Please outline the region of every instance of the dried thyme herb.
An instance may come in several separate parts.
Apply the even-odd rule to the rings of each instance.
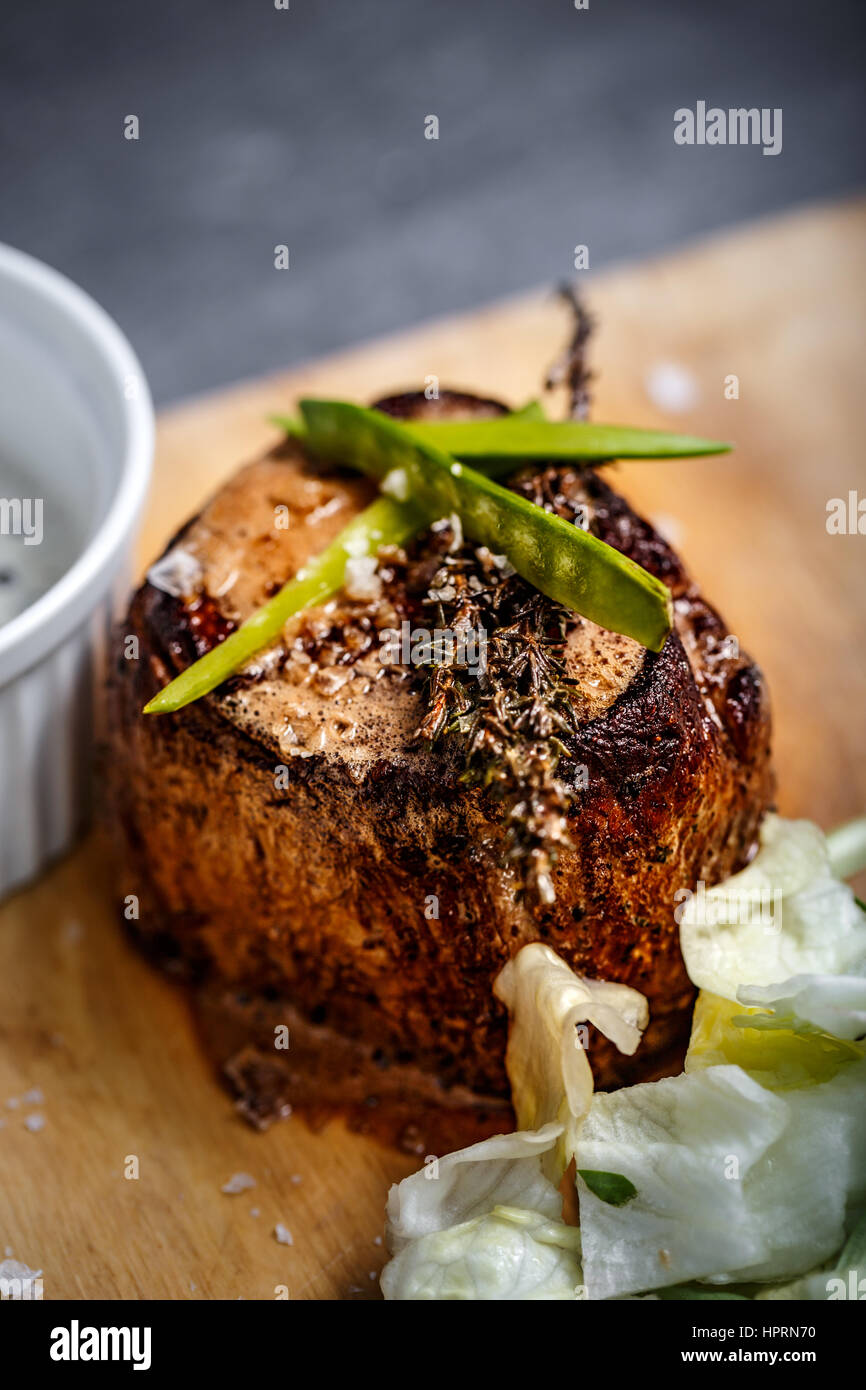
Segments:
[[[572,283],[564,283],[559,288],[558,295],[570,308],[573,318],[573,332],[569,343],[564,351],[548,371],[545,382],[546,390],[552,390],[562,384],[567,384],[569,390],[570,418],[578,420],[587,420],[590,404],[589,384],[593,378],[587,364],[587,350],[594,327],[594,321],[583,304],[576,288]]]
[[[574,792],[557,774],[566,736],[576,731],[577,681],[566,672],[563,649],[575,615],[539,593],[514,573],[503,557],[463,544],[452,523],[437,523],[416,551],[402,580],[410,594],[426,578],[429,584],[419,604],[440,630],[486,632],[485,660],[473,673],[461,662],[459,652],[448,654],[425,669],[424,697],[427,709],[415,736],[432,743],[446,738],[459,739],[465,750],[465,779],[489,790],[504,806],[511,859],[520,866],[527,890],[544,904],[553,901],[552,869],[561,851],[568,847],[567,816]],[[556,484],[562,470],[550,469],[539,475],[530,473],[512,485],[543,507],[573,521],[581,517]]]

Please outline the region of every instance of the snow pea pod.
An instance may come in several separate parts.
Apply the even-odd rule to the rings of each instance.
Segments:
[[[414,504],[398,502],[387,496],[380,496],[353,519],[321,554],[308,562],[281,590],[225,640],[191,665],[158,693],[144,708],[144,713],[155,714],[174,712],[209,693],[235,673],[256,654],[279,636],[286,622],[300,611],[323,603],[343,587],[347,562],[353,558],[375,555],[382,545],[403,545],[424,526],[427,519]]]
[[[667,587],[635,562],[586,531],[546,511],[457,460],[383,414],[344,402],[307,399],[300,402],[306,444],[320,457],[349,466],[377,479],[387,494],[401,501],[413,500],[427,516],[457,514],[467,535],[498,553],[504,553],[519,574],[547,596],[604,627],[631,637],[653,651],[661,650],[671,626],[671,599]]]
[[[468,462],[490,477],[503,477],[523,463],[535,461],[603,464],[621,459],[659,459],[704,456],[730,452],[730,443],[656,430],[573,421],[548,421],[539,402],[532,400],[522,408],[499,417],[463,421],[443,420],[399,422],[411,436]],[[285,416],[274,415],[270,420],[303,442],[305,435],[304,423]]]
[[[552,421],[522,412],[484,420],[405,422],[404,427],[414,438],[463,459],[488,464],[481,471],[498,475],[524,461],[566,462],[583,460],[650,459],[696,456],[727,452],[732,447],[728,443],[655,430],[573,421]]]

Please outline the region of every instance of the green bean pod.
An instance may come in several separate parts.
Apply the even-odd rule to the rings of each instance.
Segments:
[[[321,554],[308,562],[282,589],[223,642],[196,661],[159,692],[144,708],[144,714],[172,713],[209,693],[235,673],[258,652],[277,638],[288,620],[300,611],[324,603],[343,587],[347,562],[352,558],[375,555],[382,545],[403,545],[425,525],[426,517],[412,503],[402,504],[386,496],[380,496],[352,520]]]
[[[642,458],[651,459],[700,456],[727,452],[732,447],[728,443],[656,430],[574,421],[551,421],[528,412],[516,412],[499,417],[467,421],[406,421],[403,427],[415,438],[465,461],[483,461],[488,465],[482,471],[500,476],[522,462],[541,461],[556,463]]]
[[[385,492],[399,500],[411,500],[429,516],[457,514],[467,535],[498,553],[504,553],[520,575],[546,595],[608,629],[632,637],[651,650],[660,651],[671,627],[672,609],[668,587],[636,563],[583,529],[542,509],[450,456],[383,414],[344,402],[307,399],[300,402],[307,445],[322,458],[354,467],[379,481]]]

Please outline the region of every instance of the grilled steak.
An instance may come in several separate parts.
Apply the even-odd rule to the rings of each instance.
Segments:
[[[647,995],[652,1019],[636,1058],[623,1059],[600,1037],[590,1041],[596,1084],[609,1086],[679,1068],[693,994],[681,961],[674,913],[677,890],[722,879],[745,863],[772,795],[767,698],[763,678],[689,579],[674,551],[593,469],[550,471],[558,495],[586,509],[592,531],[663,579],[674,595],[675,627],[660,655],[578,618],[569,629],[565,655],[575,686],[576,731],[567,737],[559,775],[574,782],[566,848],[553,869],[555,899],[543,905],[523,892],[519,865],[510,860],[502,809],[483,788],[465,783],[461,750],[451,739],[430,746],[414,737],[425,708],[413,673],[382,668],[378,633],[361,600],[348,598],[302,618],[289,634],[213,695],[172,716],[142,717],[141,708],[169,679],[238,624],[337,534],[374,493],[366,479],[313,468],[286,444],[240,471],[180,533],[134,599],[121,632],[138,637],[139,660],[117,659],[110,684],[111,736],[107,769],[112,824],[121,850],[120,890],[140,897],[135,936],[163,965],[193,981],[201,1024],[248,1117],[262,1126],[294,1105],[325,1115],[334,1109],[413,1150],[451,1147],[511,1124],[504,1062],[506,1019],[491,984],[505,961],[529,940],[544,939],[580,974],[626,982]],[[432,401],[411,393],[379,403],[396,416],[496,414],[503,406],[454,392]],[[399,574],[390,589],[399,615]]]

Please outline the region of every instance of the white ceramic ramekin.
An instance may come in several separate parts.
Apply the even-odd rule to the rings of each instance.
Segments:
[[[131,548],[151,474],[154,435],[152,403],[142,370],[128,342],[107,314],[85,293],[60,274],[19,251],[0,245],[0,499],[7,498],[8,479],[25,477],[36,496],[65,520],[64,536],[76,537],[68,569],[42,596],[0,628],[0,897],[25,882],[68,846],[86,817],[96,691],[108,633],[131,576]]]

